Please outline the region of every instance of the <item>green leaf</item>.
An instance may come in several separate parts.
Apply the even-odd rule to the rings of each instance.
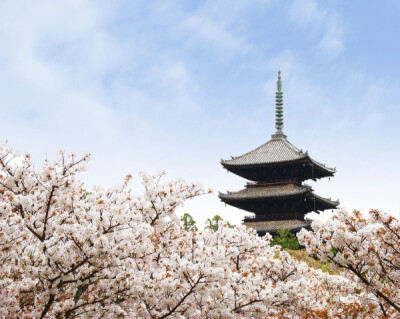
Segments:
[[[280,245],[281,249],[285,249],[298,250],[299,248],[299,244],[294,234],[291,233],[290,230],[286,229],[278,229],[277,234],[273,239],[270,244],[270,246]]]
[[[197,225],[196,227],[196,222],[190,214],[186,213],[181,217],[182,227],[183,229],[187,231],[197,232],[198,230]]]

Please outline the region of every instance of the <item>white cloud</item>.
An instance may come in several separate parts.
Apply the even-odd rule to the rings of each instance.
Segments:
[[[171,110],[175,109],[181,112],[190,112],[197,111],[202,107],[197,103],[198,97],[198,86],[192,76],[186,65],[181,61],[169,61],[166,63],[156,63],[148,69],[148,81],[154,85],[154,89],[158,89],[158,94],[162,94],[164,97],[162,102],[162,106]]]
[[[327,15],[326,11],[321,11],[318,7],[316,2],[313,0],[294,0],[293,4],[291,7],[289,12],[291,19],[301,26],[304,27],[313,26],[314,29],[316,29],[322,24]]]
[[[325,20],[325,32],[317,47],[320,53],[330,56],[335,57],[339,55],[342,51],[344,47],[343,42],[343,30],[341,26],[338,21],[338,17],[331,15]]]
[[[128,13],[118,11],[118,7],[97,1],[12,1],[0,2],[0,137],[10,140],[11,147],[30,152],[39,162],[47,153],[50,159],[59,147],[80,153],[87,150],[95,155],[85,176],[90,185],[119,183],[125,174],[145,170],[150,173],[162,168],[167,169],[171,177],[182,176],[188,180],[199,180],[216,191],[235,190],[242,188],[245,181],[224,171],[219,164],[219,158],[237,154],[238,150],[248,151],[257,142],[248,136],[251,131],[260,139],[267,139],[274,126],[266,128],[265,120],[272,119],[277,68],[282,68],[285,97],[285,126],[294,133],[288,136],[300,147],[309,147],[311,152],[330,165],[337,165],[340,173],[328,186],[322,183],[321,193],[356,204],[368,202],[367,194],[378,188],[367,181],[368,177],[352,171],[358,167],[349,164],[345,152],[352,152],[349,142],[343,137],[339,150],[326,144],[333,143],[346,132],[352,131],[356,119],[361,132],[367,133],[384,120],[380,107],[385,96],[391,96],[383,83],[351,77],[340,84],[321,85],[311,73],[310,65],[300,64],[295,51],[269,52],[248,34],[253,31],[242,19],[252,19],[246,13],[252,2],[209,1],[188,10],[178,1],[163,2],[159,9],[145,1],[135,3]],[[338,16],[313,1],[296,1],[292,9],[292,19],[318,36],[317,53],[335,56],[343,50],[343,34]],[[192,202],[186,207],[199,220],[209,218],[218,213],[234,222],[240,222],[241,214],[238,210],[222,204],[214,194]],[[272,77],[265,85],[265,104],[261,103],[258,110],[250,105],[259,101],[258,97],[245,97],[248,92],[262,93],[261,89],[247,90],[246,86],[257,87],[267,73]],[[234,71],[239,79],[230,79],[224,72]],[[244,94],[241,102],[234,101],[242,87]],[[240,55],[245,58],[241,61],[233,61]],[[336,115],[338,104],[342,113]],[[393,184],[391,196],[396,197]],[[358,192],[360,182],[364,188]],[[248,54],[253,49],[257,54]],[[256,126],[263,127],[261,133]]]
[[[1,59],[0,88],[0,137],[10,141],[10,145],[21,151],[31,153],[39,164],[47,153],[50,160],[60,147],[78,153],[89,152],[95,155],[85,179],[89,185],[98,184],[108,185],[120,182],[125,174],[144,170],[150,173],[162,168],[179,172],[179,167],[186,165],[177,138],[182,139],[182,129],[178,130],[176,126],[189,124],[180,122],[188,113],[199,112],[200,89],[179,52],[161,46],[154,30],[131,30],[122,42],[110,25],[117,8],[109,8],[100,2],[83,1],[69,2],[39,2],[7,1],[0,4],[0,55]],[[134,26],[139,25],[149,18],[157,21],[158,17],[143,17]]]
[[[8,102],[11,109],[15,104],[23,108],[32,109],[46,117],[50,116],[49,112],[58,106],[57,114],[59,118],[66,115],[66,110],[75,110],[84,115],[86,110],[90,114],[97,109],[95,116],[102,113],[101,109],[105,107],[97,95],[89,90],[93,85],[93,81],[105,72],[104,64],[112,69],[112,63],[104,55],[111,51],[118,52],[118,48],[114,46],[111,50],[112,43],[105,32],[101,30],[102,17],[99,17],[98,8],[90,6],[86,1],[72,2],[36,2],[29,5],[22,1],[10,1],[2,3],[0,18],[0,45],[7,67],[2,76],[8,78],[9,85],[20,90],[20,95],[5,94],[5,98],[10,96],[10,100],[3,99],[3,105]],[[20,97],[25,99],[22,104]]]
[[[252,10],[268,10],[278,0],[255,0],[241,1],[219,0],[213,0],[211,1],[203,1],[196,9],[188,13],[184,19],[182,24],[182,28],[187,30],[189,38],[195,38],[197,42],[202,44],[202,50],[206,49],[212,52],[214,59],[220,57],[219,62],[226,64],[234,58],[250,52],[255,49],[248,37],[246,30],[244,20]]]
[[[237,36],[234,36],[231,32],[227,31],[223,25],[214,22],[204,17],[197,16],[193,16],[188,18],[184,22],[184,26],[188,28],[198,36],[202,38],[206,41],[217,47],[221,48],[227,51],[237,50],[244,45],[243,40]]]
[[[342,23],[334,11],[327,9],[324,10],[319,8],[320,2],[319,3],[314,0],[294,0],[293,4],[290,9],[289,15],[292,21],[302,28],[309,28],[312,34],[317,34],[320,39],[316,46],[316,53],[326,55],[324,56],[336,57],[341,53],[344,47],[343,43],[344,31],[342,25]]]

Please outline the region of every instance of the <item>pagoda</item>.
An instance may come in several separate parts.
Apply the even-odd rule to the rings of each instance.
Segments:
[[[290,143],[283,131],[283,96],[280,70],[278,76],[276,98],[276,132],[269,141],[255,149],[241,156],[233,157],[229,160],[220,160],[225,169],[250,181],[246,184],[244,189],[236,192],[219,193],[219,197],[224,203],[255,214],[244,218],[244,225],[255,229],[259,235],[263,235],[267,232],[274,234],[281,228],[296,232],[302,228],[310,228],[311,221],[303,217],[311,211],[318,212],[328,209],[334,209],[339,205],[339,201],[334,201],[330,199],[321,197],[314,193],[312,188],[303,182],[310,179],[315,181],[321,178],[334,176],[336,168],[330,168],[310,157],[307,151],[300,150]]]

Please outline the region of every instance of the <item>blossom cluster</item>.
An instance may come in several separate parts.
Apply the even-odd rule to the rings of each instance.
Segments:
[[[311,268],[293,258],[285,251],[279,252],[279,246],[270,247],[271,236],[259,237],[255,231],[242,226],[232,227],[221,221],[217,231],[207,230],[200,232],[184,231],[174,210],[188,199],[207,193],[201,186],[180,181],[164,181],[165,171],[151,176],[141,174],[145,192],[140,196],[135,195],[129,187],[130,176],[119,186],[109,189],[98,187],[89,192],[76,176],[85,169],[90,155],[77,159],[77,155],[60,152],[59,159],[52,164],[46,161],[40,170],[36,170],[30,156],[18,154],[4,144],[0,150],[0,316],[6,318],[264,318],[346,318],[360,313],[365,318],[378,318],[377,295],[373,290],[359,292],[359,283],[341,276],[333,276]],[[329,230],[324,232],[321,225],[322,237],[302,232],[302,239],[313,253],[323,255],[317,244],[322,245],[325,252],[334,247],[339,250],[343,246],[329,244]],[[395,286],[385,281],[398,273],[394,270],[387,276],[373,279],[381,284],[383,293],[394,293]],[[346,259],[344,251],[336,254],[336,258]],[[378,234],[381,230],[375,227],[371,230]],[[384,304],[386,311],[390,312],[389,306]],[[375,251],[381,248],[376,242]],[[382,273],[377,265],[376,272]]]
[[[298,235],[299,242],[307,247],[308,253],[318,256],[323,261],[329,261],[332,268],[341,268],[344,276],[357,285],[359,291],[369,292],[369,297],[365,299],[365,303],[369,304],[369,307],[379,309],[381,315],[385,318],[400,318],[400,221],[389,215],[376,210],[371,210],[369,218],[365,218],[358,210],[351,213],[342,210],[335,214],[331,220],[325,221],[314,221],[312,225],[313,231],[302,230]]]

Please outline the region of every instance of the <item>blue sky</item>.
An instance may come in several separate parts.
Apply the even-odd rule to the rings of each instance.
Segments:
[[[54,159],[59,148],[79,153],[90,152],[94,157],[82,179],[90,185],[100,184],[110,186],[121,182],[126,174],[144,171],[151,173],[165,168],[171,178],[181,177],[188,181],[197,181],[214,190],[214,194],[191,201],[184,209],[194,215],[199,222],[217,213],[237,224],[244,214],[235,208],[225,207],[217,198],[218,191],[239,190],[246,181],[223,170],[219,163],[220,159],[240,155],[266,142],[274,131],[274,97],[277,69],[282,71],[285,110],[285,133],[294,145],[308,151],[313,158],[339,170],[334,178],[311,184],[319,195],[340,199],[342,208],[366,210],[378,208],[399,216],[399,206],[400,110],[400,72],[399,53],[400,3],[394,0],[372,1],[255,0],[243,1],[36,1],[2,0],[0,6],[0,136],[18,151],[32,153],[39,166],[44,158]]]

